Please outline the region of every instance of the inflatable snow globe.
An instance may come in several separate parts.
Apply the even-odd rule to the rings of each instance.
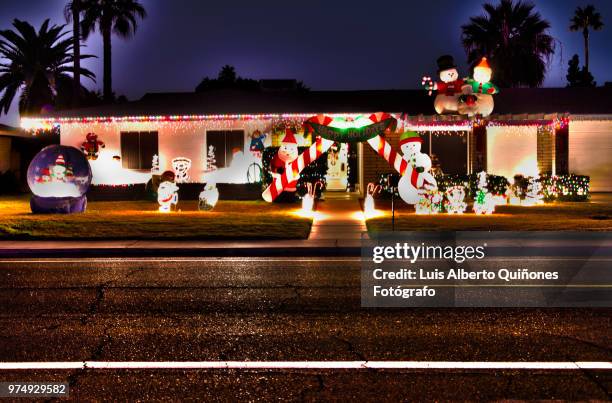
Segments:
[[[27,181],[32,194],[30,204],[33,213],[55,213],[64,214],[84,212],[87,204],[86,193],[91,182],[92,176],[91,168],[88,161],[82,152],[74,147],[58,145],[52,145],[44,148],[35,156],[28,167],[27,176]]]

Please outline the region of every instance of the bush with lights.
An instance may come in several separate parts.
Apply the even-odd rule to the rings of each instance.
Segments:
[[[589,185],[590,187],[590,177],[588,176],[571,174],[557,175],[544,174],[540,176],[540,180],[545,201],[551,201],[555,200],[564,201],[587,201],[590,196]]]
[[[327,170],[327,153],[323,153],[320,157],[308,165],[300,173],[300,177],[297,183],[297,189],[296,193],[301,197],[308,193],[307,183],[315,183],[318,181],[322,181],[322,186],[316,190],[316,196],[320,197],[322,191],[324,191],[326,186],[325,177]],[[270,164],[272,159],[277,154],[279,147],[268,147],[264,149],[262,156],[263,177],[262,184],[262,189],[266,189],[268,185],[272,183],[272,176],[270,172]],[[300,154],[309,148],[307,147],[299,147],[298,150]]]

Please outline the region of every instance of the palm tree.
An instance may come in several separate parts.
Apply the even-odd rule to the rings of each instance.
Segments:
[[[487,57],[493,69],[493,80],[502,87],[526,86],[533,87],[542,85],[547,67],[555,50],[554,39],[547,33],[550,26],[549,22],[541,18],[540,14],[534,10],[534,5],[520,1],[502,0],[497,4],[485,3],[483,7],[486,15],[471,17],[469,23],[462,26],[462,41],[468,57],[468,61],[473,67],[483,56]]]
[[[138,0],[81,0],[81,7],[82,21],[81,26],[83,35],[83,39],[87,39],[91,33],[98,29],[102,35],[103,41],[103,96],[105,101],[109,102],[113,100],[112,82],[112,52],[111,37],[113,33],[123,38],[131,38],[135,33],[138,25],[137,18],[144,19],[146,16],[146,11]]]
[[[72,0],[67,3],[64,10],[64,14],[65,18],[68,23],[72,22],[73,28],[73,52],[74,56],[73,67],[73,106],[76,107],[79,103],[81,83],[80,82],[80,40],[81,36],[80,31],[80,0]]]
[[[53,25],[49,28],[49,19],[45,20],[38,31],[29,23],[15,19],[13,23],[15,30],[0,30],[0,58],[4,59],[0,66],[0,89],[3,93],[0,99],[0,113],[7,113],[17,92],[22,89],[19,105],[19,111],[23,114],[39,113],[43,106],[53,104],[59,95],[63,95],[70,87],[71,78],[68,74],[73,68],[73,49],[72,38],[66,36],[68,32],[62,32],[64,25]],[[93,80],[95,76],[92,72],[81,67],[79,73]],[[81,59],[94,57],[90,55],[80,55]]]
[[[571,22],[570,29],[572,31],[582,31],[584,39],[584,45],[585,67],[588,72],[589,70],[589,40],[590,28],[596,31],[602,30],[603,24],[601,16],[595,9],[593,5],[587,5],[585,8],[577,7],[575,11],[574,15],[570,21]]]

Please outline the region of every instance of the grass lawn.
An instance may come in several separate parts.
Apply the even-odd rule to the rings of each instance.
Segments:
[[[450,215],[446,214],[430,215],[416,215],[413,208],[407,206],[400,200],[396,204],[395,231],[439,231],[443,230],[502,231],[568,230],[587,231],[607,231],[612,230],[612,197],[608,195],[599,198],[595,195],[592,202],[559,202],[538,206],[526,207],[505,205],[496,207],[496,212],[489,216],[471,214],[471,205],[464,215]],[[383,200],[377,200],[376,208],[383,211],[384,215],[367,220],[368,232],[391,231],[391,217],[390,202]]]
[[[0,197],[0,239],[204,239],[208,240],[229,239],[307,239],[313,219],[298,216],[292,213],[298,210],[299,205],[267,203],[263,201],[219,201],[214,210],[207,212],[197,211],[197,201],[180,201],[178,206],[182,211],[164,214],[157,212],[158,203],[147,201],[131,201],[111,202],[107,201],[89,202],[86,213],[67,215],[35,215],[30,212],[29,196]]]

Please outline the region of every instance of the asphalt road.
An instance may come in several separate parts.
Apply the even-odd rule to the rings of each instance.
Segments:
[[[341,361],[364,360],[453,361],[612,361],[612,309],[430,309],[367,309],[360,306],[360,264],[355,258],[298,258],[208,259],[106,259],[84,260],[0,261],[0,362],[45,361]],[[89,369],[85,370],[0,370],[0,381],[65,381],[71,384],[71,397],[83,400],[166,399],[205,398],[209,400],[355,400],[361,401],[477,399],[611,399],[612,371],[588,370],[324,370],[198,370],[109,370]]]

